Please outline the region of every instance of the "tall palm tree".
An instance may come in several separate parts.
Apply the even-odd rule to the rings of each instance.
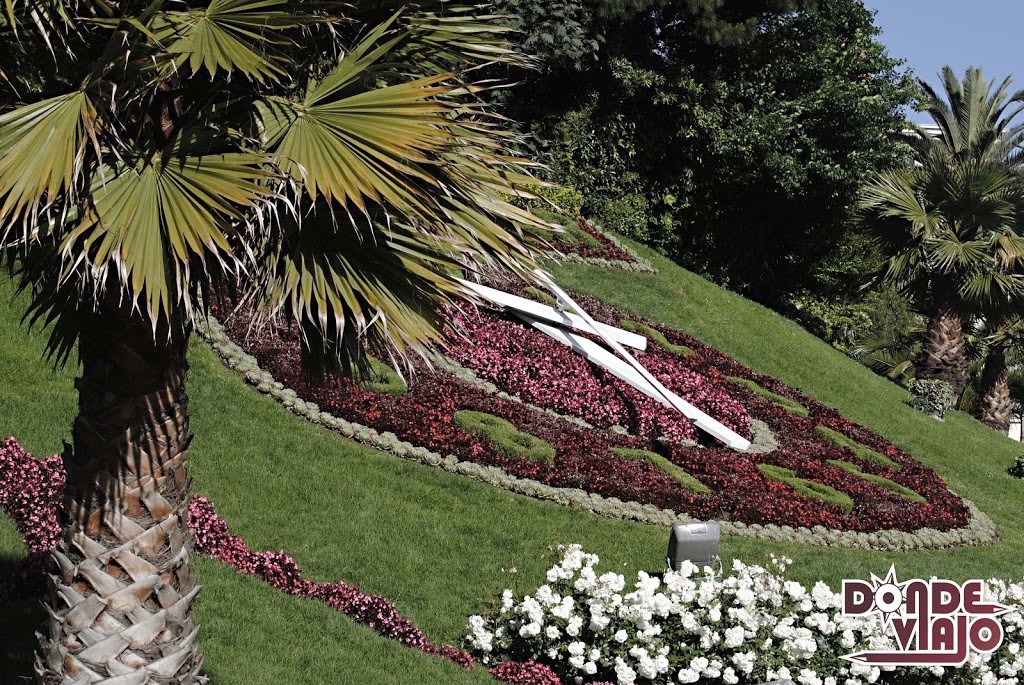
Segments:
[[[1024,139],[1024,124],[1014,123],[1024,106],[1024,91],[1008,92],[1013,79],[1007,78],[999,85],[984,79],[981,68],[968,68],[960,80],[947,65],[941,72],[942,96],[924,80],[918,81],[922,92],[920,109],[930,116],[940,131],[936,139],[919,127],[912,141],[915,168],[879,174],[864,187],[860,207],[880,238],[888,259],[879,277],[916,293],[919,303],[929,307],[932,313],[917,366],[917,377],[948,380],[958,397],[967,383],[969,365],[962,322],[971,307],[993,313],[1018,296],[1015,271],[1018,263],[1015,222],[1018,189],[1014,187],[1018,167],[1024,161],[1019,148]]]
[[[1010,384],[1010,371],[1007,363],[1006,354],[1009,343],[1004,342],[1005,332],[1001,329],[989,343],[980,379],[980,392],[973,415],[987,425],[1004,433],[1009,430],[1011,415]]]
[[[962,327],[963,318],[971,313],[990,311],[1021,297],[1024,279],[1020,269],[1024,258],[1024,239],[1016,231],[1019,186],[1007,168],[978,161],[954,162],[946,155],[936,151],[918,166],[881,172],[863,189],[859,206],[887,257],[879,278],[893,284],[933,312],[926,331],[916,377],[942,379],[950,383],[959,397],[968,379],[968,361]]]
[[[925,142],[924,151],[928,154],[929,143],[935,142],[952,157],[959,161],[972,160],[1017,166],[1022,160],[1020,147],[1024,139],[1024,123],[1013,123],[1024,108],[1024,90],[1010,92],[1013,77],[1007,77],[997,87],[994,81],[985,81],[982,68],[968,67],[962,79],[958,79],[947,64],[940,72],[942,95],[924,80],[917,80],[922,93],[919,109],[929,115],[938,128],[939,134],[937,142],[917,125],[917,140]]]
[[[40,682],[203,682],[191,606],[198,590],[189,567],[190,542],[182,519],[189,487],[186,465],[191,436],[184,383],[190,332],[218,281],[239,287],[265,319],[288,316],[302,327],[304,354],[314,369],[360,367],[366,345],[388,346],[401,358],[440,340],[437,305],[463,294],[458,275],[491,264],[525,275],[535,267],[535,252],[521,228],[543,229],[543,223],[508,202],[533,183],[526,163],[508,152],[512,137],[484,99],[490,84],[474,82],[480,64],[523,61],[502,38],[495,18],[441,4],[441,10],[400,13],[369,29],[341,15],[342,5],[284,0],[11,0],[0,24],[0,98],[0,254],[31,299],[28,319],[52,325],[49,352],[62,363],[76,346],[82,370],[72,444],[66,452],[65,534],[54,555],[57,563],[49,600],[50,619],[35,666]]]

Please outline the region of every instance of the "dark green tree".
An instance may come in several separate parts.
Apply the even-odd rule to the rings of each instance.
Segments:
[[[881,174],[865,186],[862,205],[887,257],[880,278],[903,289],[930,319],[916,363],[918,378],[936,378],[950,382],[959,396],[971,377],[965,322],[978,331],[983,360],[977,385],[971,392],[970,408],[977,418],[1002,431],[1009,425],[1010,400],[1006,351],[1015,344],[1022,306],[1020,245],[1022,241],[1019,223],[1024,215],[1024,194],[1019,147],[1024,134],[1024,125],[1016,120],[1024,105],[1024,92],[1010,92],[1011,77],[998,83],[986,80],[980,68],[968,68],[960,79],[947,66],[940,73],[941,91],[920,80],[922,94],[919,109],[929,115],[938,129],[936,137],[919,127],[913,140],[914,166]]]
[[[681,263],[775,306],[803,288],[851,294],[874,264],[871,259],[838,265],[828,262],[838,247],[861,238],[852,234],[851,211],[860,185],[873,172],[901,161],[909,151],[898,139],[905,124],[900,108],[912,100],[913,84],[878,41],[872,14],[857,0],[784,1],[780,0],[693,0],[685,2],[590,0],[589,35],[600,45],[596,59],[580,70],[564,59],[528,79],[528,85],[513,94],[509,103],[518,118],[529,122],[558,179],[586,191],[585,211],[606,226],[659,247]],[[523,26],[527,41],[545,24]]]
[[[955,161],[938,149],[917,165],[881,172],[863,189],[860,206],[886,257],[880,279],[903,290],[931,314],[917,368],[917,378],[948,381],[958,398],[969,380],[968,358],[962,322],[971,315],[993,314],[1020,298],[1024,284],[1024,239],[1016,231],[1017,214],[1021,204],[1019,183],[1006,167],[977,160]]]

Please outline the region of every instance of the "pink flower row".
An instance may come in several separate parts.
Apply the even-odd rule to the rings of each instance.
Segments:
[[[285,593],[324,602],[384,636],[410,647],[448,659],[468,669],[474,668],[473,658],[466,652],[450,646],[432,644],[416,626],[383,597],[363,593],[356,587],[343,582],[319,583],[303,578],[301,569],[293,559],[283,552],[252,552],[242,539],[230,533],[226,521],[218,515],[209,499],[197,495],[190,502],[187,509],[187,524],[194,536],[196,552],[222,561],[242,573],[256,576]],[[16,598],[39,593],[45,574],[51,563],[50,552],[56,545],[61,535],[59,516],[62,509],[61,497],[66,477],[59,455],[40,461],[28,453],[11,437],[0,444],[0,510],[12,519],[23,537],[28,553],[12,577],[0,581],[0,606],[5,606]]]
[[[241,573],[256,576],[284,593],[324,602],[382,635],[410,647],[446,658],[466,668],[473,668],[473,658],[466,652],[449,646],[431,644],[416,626],[383,597],[365,594],[357,588],[342,581],[319,583],[303,578],[301,569],[291,557],[282,551],[274,552],[252,552],[241,538],[229,533],[227,522],[218,515],[209,498],[195,495],[188,504],[187,523],[194,536],[196,552],[224,562]]]

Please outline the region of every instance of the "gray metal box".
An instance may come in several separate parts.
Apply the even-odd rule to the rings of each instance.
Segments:
[[[717,522],[696,522],[685,524],[678,524],[673,526],[669,541],[667,561],[669,568],[677,571],[681,568],[683,561],[688,560],[699,567],[716,563],[719,558],[719,544],[721,532],[721,524]]]

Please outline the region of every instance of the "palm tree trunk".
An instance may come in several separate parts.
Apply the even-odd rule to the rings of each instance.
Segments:
[[[976,411],[976,417],[987,425],[1004,433],[1008,433],[1011,414],[1011,406],[1009,386],[1009,374],[1005,360],[1005,348],[1000,345],[991,345],[987,353],[981,380],[981,396]]]
[[[50,583],[48,635],[41,636],[35,669],[40,683],[200,683],[206,680],[199,673],[202,661],[196,645],[197,628],[191,620],[191,605],[198,591],[188,564],[191,545],[184,518],[189,485],[186,464],[190,435],[184,384],[189,331],[179,325],[159,331],[156,343],[149,323],[109,297],[84,325],[79,347],[83,375],[78,379],[79,413],[73,428],[73,448],[66,448],[65,535],[53,554],[58,568]]]
[[[953,388],[954,398],[958,399],[964,391],[968,377],[969,363],[967,357],[960,315],[952,306],[942,306],[930,320],[922,352],[922,358],[917,377],[924,379],[938,379],[948,382]]]

